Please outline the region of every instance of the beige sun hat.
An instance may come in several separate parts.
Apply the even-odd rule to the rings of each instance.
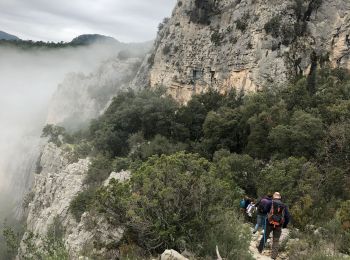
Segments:
[[[273,195],[273,199],[281,199],[281,194],[279,192],[275,192]]]

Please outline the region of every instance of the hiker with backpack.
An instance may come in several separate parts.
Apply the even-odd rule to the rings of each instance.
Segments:
[[[253,233],[254,235],[258,230],[260,226],[263,230],[264,229],[265,221],[266,216],[267,218],[268,208],[269,203],[272,199],[272,195],[273,194],[269,193],[268,194],[259,200],[258,201],[255,205],[257,213],[257,220]]]
[[[251,199],[249,197],[245,196],[240,200],[240,207],[242,214],[245,214],[246,212],[247,207],[248,207],[251,202]]]
[[[272,246],[272,253],[271,258],[276,259],[278,254],[279,242],[280,237],[282,232],[282,228],[286,228],[289,222],[290,216],[288,208],[281,200],[281,196],[279,192],[274,192],[272,199],[268,202],[267,207],[268,212],[267,217],[265,220],[265,227],[264,234],[262,238],[258,247],[259,253],[262,253],[264,247],[267,239],[271,233],[273,233]]]
[[[240,204],[240,208],[244,209],[245,211],[249,205],[250,204],[252,200],[247,196],[245,196],[241,199]]]
[[[240,211],[242,215],[243,218],[247,221],[249,221],[248,214],[247,216],[246,211],[248,207],[251,202],[251,199],[247,196],[245,196],[241,199],[240,204]]]
[[[254,200],[252,201],[251,202],[246,209],[246,213],[250,219],[251,219],[256,210],[255,204]]]

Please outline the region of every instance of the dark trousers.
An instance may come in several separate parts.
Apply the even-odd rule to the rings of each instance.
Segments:
[[[259,245],[259,251],[262,251],[266,242],[267,238],[270,236],[271,232],[273,233],[272,246],[272,253],[271,257],[274,259],[277,258],[279,245],[279,240],[281,236],[282,230],[281,226],[278,226],[274,227],[273,225],[267,224],[266,227],[266,235],[263,235]]]

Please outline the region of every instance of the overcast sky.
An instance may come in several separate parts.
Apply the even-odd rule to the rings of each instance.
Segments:
[[[111,36],[121,41],[127,42],[134,41],[145,41],[154,39],[157,31],[157,27],[164,17],[169,17],[174,6],[177,0],[0,0],[0,30],[17,36],[23,39],[50,41],[68,41],[77,36],[83,34],[96,33]]]

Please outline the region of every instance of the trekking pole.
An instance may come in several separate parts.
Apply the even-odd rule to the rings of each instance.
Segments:
[[[266,240],[266,215],[264,218],[264,234],[263,235],[264,239],[263,242],[264,240],[263,247],[264,248],[265,248]]]

